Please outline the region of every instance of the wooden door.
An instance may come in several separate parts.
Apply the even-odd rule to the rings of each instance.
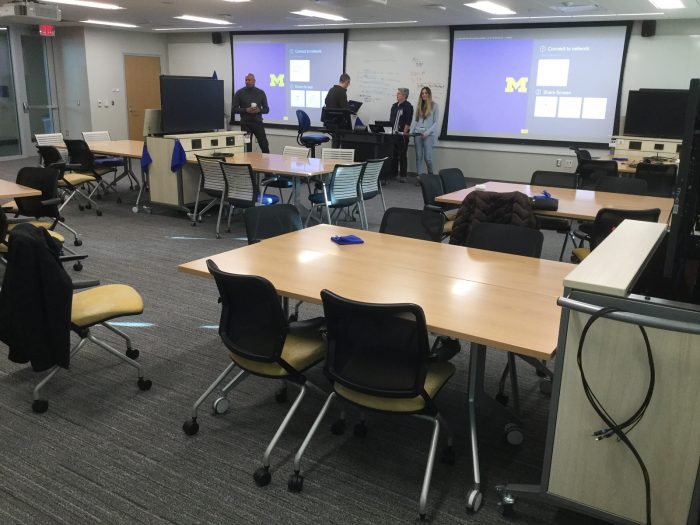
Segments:
[[[157,109],[161,107],[159,77],[161,72],[160,65],[160,57],[150,56],[125,55],[124,60],[127,108],[128,106],[128,139],[133,140],[143,140],[144,109]]]

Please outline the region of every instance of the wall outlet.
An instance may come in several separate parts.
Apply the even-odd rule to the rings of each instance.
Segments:
[[[555,165],[557,166],[555,167],[561,167],[562,163],[562,159],[556,159]]]
[[[97,101],[97,107],[100,108],[102,107],[102,101],[103,100],[99,99]]]
[[[565,161],[565,167],[569,168],[573,167],[573,160],[571,159],[569,159]]]

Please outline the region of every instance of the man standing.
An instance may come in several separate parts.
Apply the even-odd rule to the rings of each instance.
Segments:
[[[350,76],[346,73],[340,74],[339,83],[335,85],[329,90],[325,99],[325,107],[332,109],[348,109],[347,89],[350,83]]]
[[[405,183],[407,179],[407,152],[409,139],[408,135],[413,117],[413,107],[407,99],[409,95],[409,88],[398,88],[396,95],[397,102],[392,105],[389,119],[393,126],[392,130],[394,134],[398,134],[397,141],[395,144],[392,162],[392,172],[394,177],[398,176],[400,183]]]
[[[262,153],[269,153],[269,146],[263,123],[262,115],[269,112],[268,102],[264,91],[255,87],[255,77],[252,73],[248,73],[245,78],[245,87],[238,90],[234,95],[232,112],[240,115],[242,131],[251,133],[256,137]],[[252,151],[252,139],[250,144],[248,144],[247,151]]]

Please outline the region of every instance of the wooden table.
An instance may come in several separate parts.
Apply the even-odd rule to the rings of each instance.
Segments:
[[[548,215],[572,219],[590,221],[594,220],[597,213],[601,208],[630,209],[637,210],[659,208],[661,211],[658,222],[667,223],[670,218],[673,205],[673,198],[665,198],[592,191],[576,189],[556,188],[523,184],[496,182],[486,182],[484,190],[497,192],[506,192],[519,191],[529,196],[540,195],[545,189],[555,198],[559,199],[558,210],[554,211],[537,211],[537,215]],[[475,186],[437,197],[435,201],[450,204],[461,204],[466,196],[479,188]]]
[[[12,182],[4,180],[0,180],[0,199],[11,199],[19,197],[41,196],[41,191],[33,188],[28,187]]]
[[[89,147],[92,152],[97,154],[117,157],[121,157],[124,161],[124,171],[114,179],[111,185],[114,185],[119,180],[126,176],[135,179],[139,191],[133,211],[138,213],[140,199],[144,190],[147,186],[146,174],[142,172],[140,185],[133,171],[132,166],[132,159],[141,159],[144,142],[136,140],[115,140],[113,141],[97,141],[89,143]]]
[[[182,264],[178,267],[179,271],[210,278],[205,259],[211,259],[225,272],[263,276],[272,282],[280,295],[320,304],[320,291],[325,288],[351,299],[377,303],[407,302],[419,304],[424,310],[428,327],[432,332],[471,341],[469,380],[470,440],[474,473],[474,484],[467,497],[468,502],[481,501],[476,421],[477,405],[493,418],[505,419],[503,406],[486,396],[483,387],[486,346],[492,346],[519,354],[529,359],[550,360],[556,349],[560,316],[556,300],[563,292],[563,280],[575,266],[570,264],[498,253],[322,224],[317,226],[266,240],[256,244]],[[358,234],[365,242],[361,245],[337,245],[329,240],[332,235]]]

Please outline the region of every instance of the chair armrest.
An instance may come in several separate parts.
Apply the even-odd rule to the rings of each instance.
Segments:
[[[41,204],[46,206],[55,205],[62,203],[62,199],[59,197],[49,199],[41,201]]]
[[[74,290],[95,287],[100,285],[100,280],[87,280],[85,281],[74,281],[72,282],[72,286]]]
[[[324,327],[325,323],[325,317],[318,317],[305,320],[292,322],[289,325],[289,334],[299,335],[313,331],[319,331]]]
[[[66,262],[70,262],[83,260],[87,258],[89,256],[86,254],[72,254],[70,255],[63,255],[59,256],[59,261],[63,263]]]

